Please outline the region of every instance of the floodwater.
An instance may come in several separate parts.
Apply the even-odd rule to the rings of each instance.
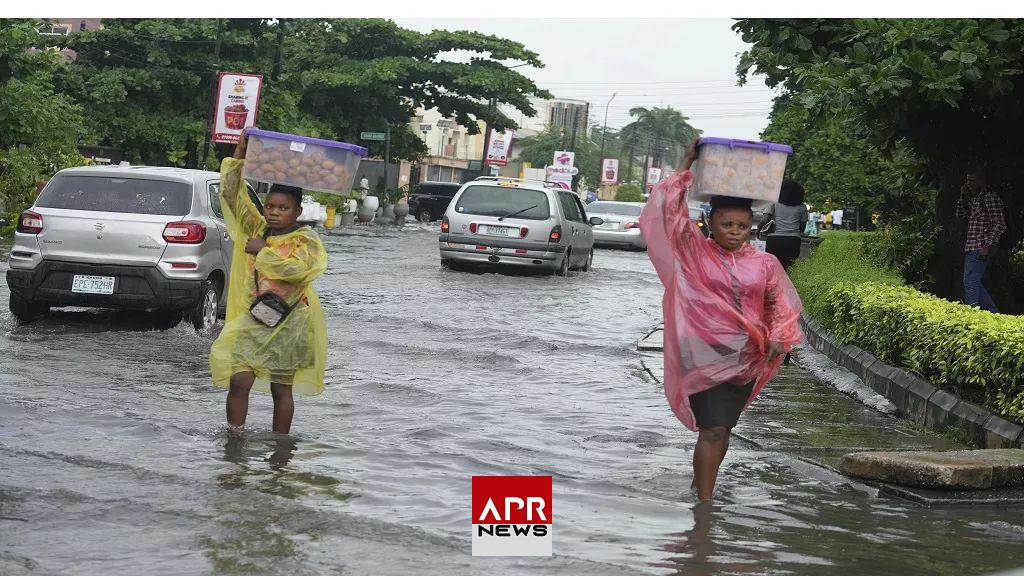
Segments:
[[[693,437],[671,415],[659,386],[646,377],[635,351],[635,340],[660,319],[661,286],[644,252],[598,251],[593,272],[561,277],[463,273],[439,268],[435,229],[413,223],[402,228],[370,227],[367,233],[326,236],[331,270],[316,284],[328,316],[330,359],[324,395],[298,399],[292,436],[270,433],[270,397],[253,395],[245,436],[229,437],[224,426],[224,392],[210,385],[206,356],[211,342],[185,326],[158,332],[146,314],[62,309],[29,326],[17,326],[4,306],[0,322],[0,574],[142,575],[149,574],[707,574],[980,574],[1024,564],[1023,510],[984,508],[926,508],[889,497],[780,453],[756,450],[735,440],[722,474],[718,504],[695,506],[689,488]],[[470,477],[474,475],[552,475],[554,490],[553,558],[475,558],[470,555]]]

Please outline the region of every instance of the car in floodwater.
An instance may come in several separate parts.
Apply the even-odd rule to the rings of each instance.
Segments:
[[[599,200],[587,205],[588,213],[603,220],[602,224],[593,228],[595,246],[625,248],[645,250],[647,246],[640,229],[639,217],[646,203],[635,202],[603,201]]]
[[[55,307],[72,306],[153,311],[160,325],[170,327],[187,318],[199,332],[210,330],[224,309],[233,245],[220,207],[220,175],[215,172],[167,167],[125,166],[89,166],[61,170],[48,182],[32,206],[19,217],[6,276],[10,292],[9,309],[21,323],[30,322]],[[259,208],[261,203],[250,186],[249,196]]]
[[[586,209],[576,194],[568,190],[553,187],[543,182],[499,177],[481,177],[464,185],[454,197],[443,218],[439,240],[441,265],[452,268],[491,265],[543,270],[564,276],[571,270],[589,271],[592,265],[594,240],[592,227],[604,223],[599,217],[588,217]]]

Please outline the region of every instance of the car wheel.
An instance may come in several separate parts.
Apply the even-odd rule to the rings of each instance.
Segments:
[[[49,312],[50,306],[49,305],[25,299],[12,292],[9,299],[9,309],[15,317],[20,323],[28,323],[41,316]]]
[[[572,254],[571,249],[567,249],[567,250],[556,273],[559,276],[567,276],[569,272],[570,268],[570,262]]]
[[[431,211],[428,209],[421,209],[417,214],[417,218],[420,222],[427,223],[432,222],[433,218]]]
[[[201,297],[190,313],[191,321],[196,331],[200,333],[209,333],[212,329],[216,322],[218,314],[218,304],[220,299],[216,285],[207,279],[203,284]]]
[[[589,272],[592,268],[594,255],[594,251],[592,248],[589,252],[587,259],[581,270],[584,272]]]

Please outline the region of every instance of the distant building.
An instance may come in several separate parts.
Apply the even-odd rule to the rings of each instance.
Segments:
[[[465,127],[458,125],[454,119],[442,117],[436,109],[419,109],[410,122],[410,128],[419,135],[428,148],[428,154],[412,171],[412,182],[432,181],[463,182],[479,174],[485,136],[483,122],[477,123],[481,134],[469,135]],[[589,121],[589,103],[581,100],[559,99],[547,100],[532,98],[531,103],[536,112],[533,116],[528,116],[512,106],[500,105],[499,110],[519,125],[511,146],[509,166],[500,169],[503,175],[519,175],[523,164],[517,161],[524,141],[550,128],[561,130],[565,134],[567,147],[574,137],[582,137],[587,133]]]

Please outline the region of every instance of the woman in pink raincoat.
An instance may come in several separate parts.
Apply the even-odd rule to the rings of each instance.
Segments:
[[[648,245],[648,253],[663,284],[665,392],[673,412],[688,429],[699,432],[693,458],[694,475],[693,484],[700,500],[711,500],[720,466],[727,452],[730,434],[742,411],[777,373],[785,353],[804,338],[797,323],[802,306],[799,297],[775,256],[755,250],[748,242],[753,220],[750,200],[714,197],[710,222],[711,238],[706,239],[690,217],[685,193],[694,179],[690,169],[698,154],[695,142],[684,155],[682,170],[655,188],[640,218],[641,228]]]

